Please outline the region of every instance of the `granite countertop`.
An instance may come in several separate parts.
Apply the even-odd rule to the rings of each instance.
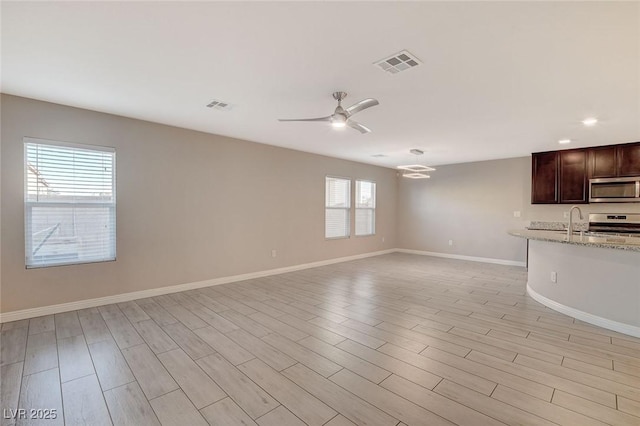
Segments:
[[[581,235],[578,231],[568,240],[566,231],[548,230],[521,229],[519,230],[512,230],[508,231],[509,234],[518,237],[535,240],[554,242],[569,244],[603,248],[624,250],[640,252],[640,237],[636,237],[591,235]]]
[[[536,221],[531,221],[529,226],[525,229],[534,230],[562,231],[563,229],[566,233],[568,226],[568,222],[558,222]],[[582,222],[578,221],[573,223],[573,227],[574,231],[588,231],[589,222]]]

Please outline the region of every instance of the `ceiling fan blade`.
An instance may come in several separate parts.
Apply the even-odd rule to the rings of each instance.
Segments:
[[[331,121],[331,116],[327,116],[327,117],[314,118],[304,119],[278,119],[278,121],[285,122],[291,121],[308,122],[327,122]]]
[[[375,99],[369,98],[360,101],[356,103],[345,109],[345,110],[349,116],[353,115],[365,109],[378,105],[380,103]]]
[[[365,126],[359,123],[352,120],[348,120],[346,124],[350,127],[361,132],[363,134],[371,132],[371,130]]]

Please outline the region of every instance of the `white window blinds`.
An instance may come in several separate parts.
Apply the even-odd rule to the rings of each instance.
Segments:
[[[325,238],[342,238],[349,237],[350,233],[350,193],[351,181],[348,179],[344,179],[332,177],[326,177],[325,212]]]
[[[115,150],[111,148],[68,144],[25,138],[25,232],[26,268],[115,260],[116,203],[115,192]]]
[[[360,236],[371,235],[375,234],[375,219],[376,197],[376,186],[375,182],[359,180],[356,180],[356,198],[355,221],[355,235]]]

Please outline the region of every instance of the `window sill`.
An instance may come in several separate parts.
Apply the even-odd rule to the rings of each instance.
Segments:
[[[94,264],[101,263],[115,262],[117,258],[112,258],[114,259],[96,260],[86,261],[82,262],[78,262],[68,263],[69,262],[61,263],[42,264],[30,265],[25,265],[25,269],[29,270],[34,269],[39,269],[53,267],[73,266],[82,265]]]
[[[352,237],[350,236],[345,236],[343,237],[325,237],[325,241],[338,240],[348,239]]]

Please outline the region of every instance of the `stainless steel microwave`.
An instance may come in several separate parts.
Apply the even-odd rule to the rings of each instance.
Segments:
[[[602,178],[589,180],[589,202],[593,203],[608,202],[640,202],[640,177],[624,177],[620,178]]]

